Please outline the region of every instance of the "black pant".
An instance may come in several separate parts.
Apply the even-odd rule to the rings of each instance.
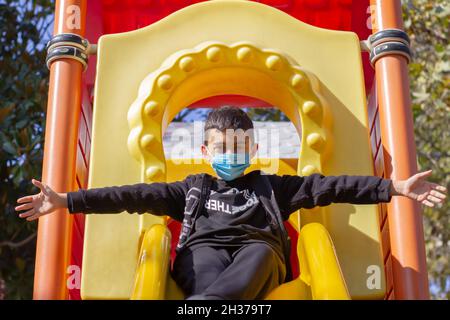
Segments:
[[[188,299],[253,299],[262,300],[272,290],[284,282],[286,267],[278,255],[267,243],[252,243],[234,247],[215,247],[205,246],[192,249],[186,248],[179,253],[175,259],[172,274],[173,278],[185,293]]]

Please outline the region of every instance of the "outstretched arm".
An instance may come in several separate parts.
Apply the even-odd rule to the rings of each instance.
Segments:
[[[147,212],[158,216],[167,215],[178,221],[183,220],[183,212],[188,185],[186,180],[169,183],[139,183],[131,185],[126,185],[86,189],[65,193],[59,193],[54,191],[47,185],[33,178],[32,183],[42,190],[39,194],[23,197],[16,201],[23,204],[15,208],[16,211],[23,210],[29,210],[20,214],[19,217],[25,218],[29,221],[35,220],[41,216],[62,208],[68,208],[70,213],[118,213],[126,211],[130,213],[136,213],[141,214]]]
[[[442,203],[446,197],[446,188],[437,184],[426,181],[425,179],[432,171],[427,171],[415,175],[406,180],[397,180],[385,179],[374,176],[343,175],[337,176],[325,176],[321,174],[314,174],[307,176],[301,176],[287,175],[279,176],[273,175],[274,189],[282,214],[286,218],[293,212],[301,208],[312,208],[316,206],[326,206],[333,203],[372,204],[383,202],[390,202],[392,196],[397,195],[405,196],[418,201],[429,206],[434,206],[434,203]]]
[[[123,212],[143,214],[147,212],[159,216],[168,215],[178,221],[182,221],[185,202],[185,196],[188,189],[187,181],[178,181],[170,183],[161,182],[147,183],[140,183],[125,185],[96,188],[84,189],[67,193],[67,200],[68,208],[70,213],[76,213],[81,212],[86,214],[93,213],[118,213]]]

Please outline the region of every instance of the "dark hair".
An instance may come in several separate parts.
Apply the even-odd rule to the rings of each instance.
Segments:
[[[223,106],[213,110],[208,114],[205,124],[204,129],[204,141],[207,145],[207,132],[212,129],[216,129],[220,131],[224,132],[228,129],[234,129],[232,130],[242,129],[244,132],[250,129],[254,128],[252,120],[249,117],[243,110],[237,107],[227,106]]]

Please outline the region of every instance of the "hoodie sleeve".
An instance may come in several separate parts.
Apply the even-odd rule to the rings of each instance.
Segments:
[[[306,176],[285,175],[281,176],[273,175],[274,191],[278,203],[283,217],[287,219],[291,213],[301,208],[312,208],[316,206],[326,206],[332,203],[373,204],[384,202],[390,202],[392,195],[390,191],[392,180],[373,176],[344,175],[336,176],[326,176],[317,173]]]
[[[119,213],[123,212],[143,214],[147,212],[159,216],[167,215],[176,220],[182,222],[184,215],[185,197],[189,187],[188,176],[185,180],[168,183],[139,183],[130,185],[112,186],[98,188],[80,189],[77,191],[67,193],[68,205],[69,213]]]

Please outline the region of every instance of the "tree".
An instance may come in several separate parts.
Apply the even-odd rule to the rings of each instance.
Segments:
[[[403,0],[403,17],[406,31],[411,38],[412,60],[409,65],[410,83],[415,132],[415,139],[420,170],[434,169],[432,179],[449,188],[450,184],[450,125],[449,77],[450,65],[448,60],[449,50],[448,38],[450,5],[447,0]],[[440,208],[424,208],[424,226],[431,295],[437,299],[450,299],[450,266],[449,262],[450,228],[450,206],[448,201]]]
[[[0,292],[0,297],[11,299],[31,298],[34,268],[36,229],[36,223],[25,223],[18,218],[14,208],[18,198],[27,194],[37,193],[36,188],[30,182],[32,178],[41,177],[46,104],[47,106],[48,71],[45,65],[45,44],[49,37],[49,26],[52,22],[53,5],[51,1],[27,1],[11,0],[7,2],[0,0],[0,68],[1,72],[0,83],[0,247]]]

